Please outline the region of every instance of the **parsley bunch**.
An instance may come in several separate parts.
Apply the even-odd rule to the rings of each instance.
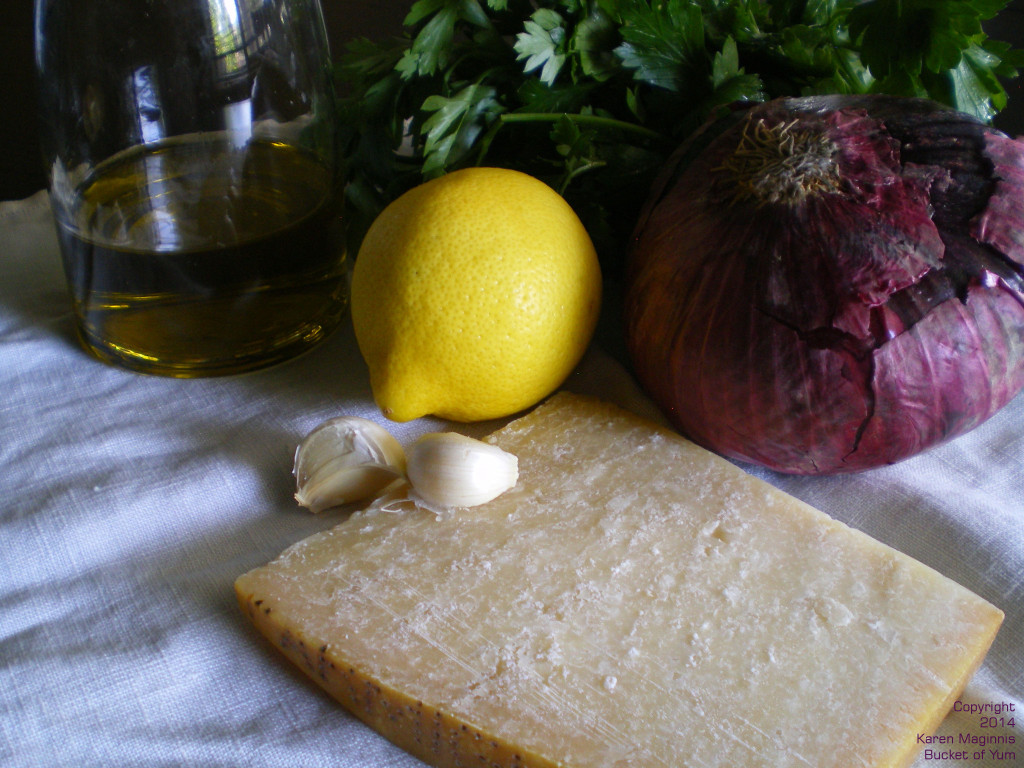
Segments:
[[[1000,77],[1014,76],[1023,54],[984,34],[981,21],[993,18],[1008,4],[1004,0],[415,0],[404,22],[406,34],[384,41],[355,40],[347,46],[336,66],[342,97],[339,109],[349,251],[355,253],[366,229],[385,204],[420,182],[470,164],[516,168],[543,179],[565,196],[583,220],[606,262],[615,262],[656,173],[681,140],[704,121],[715,108],[738,100],[759,101],[782,96],[833,93],[882,93],[928,97],[988,121],[1007,103]]]

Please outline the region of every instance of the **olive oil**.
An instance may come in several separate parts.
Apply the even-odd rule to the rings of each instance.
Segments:
[[[281,143],[254,141],[236,147],[224,133],[200,134],[136,148],[104,162],[80,185],[58,227],[65,267],[83,344],[101,359],[144,372],[179,377],[217,375],[254,369],[292,357],[318,342],[340,322],[347,299],[345,258],[329,168],[301,150]]]

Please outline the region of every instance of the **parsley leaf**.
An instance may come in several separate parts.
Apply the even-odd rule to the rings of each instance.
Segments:
[[[678,92],[685,84],[691,63],[703,56],[705,39],[701,9],[697,5],[681,0],[669,0],[666,5],[648,3],[641,0],[631,0],[623,5],[621,34],[624,42],[615,51],[627,69],[633,70],[634,78],[654,86]]]
[[[524,23],[524,31],[518,34],[514,47],[518,54],[517,60],[525,60],[523,67],[524,73],[530,73],[540,69],[539,79],[542,84],[552,86],[566,60],[565,50],[567,37],[563,18],[555,10],[540,8]]]
[[[849,13],[849,33],[851,38],[859,42],[862,61],[877,81],[870,90],[928,97],[989,121],[1005,103],[1006,94],[996,75],[1006,75],[998,49],[1005,57],[1007,49],[989,45],[980,22],[993,17],[1006,4],[995,0],[869,0],[852,8]]]
[[[495,88],[474,84],[467,86],[451,97],[435,94],[427,97],[422,106],[423,111],[433,114],[422,124],[425,137],[422,173],[427,179],[443,174],[446,168],[458,164],[472,149],[478,137],[497,112],[496,93]]]
[[[388,202],[423,180],[475,163],[515,168],[538,176],[560,191],[579,213],[608,266],[616,263],[653,179],[680,141],[717,109],[734,101],[759,101],[787,95],[884,92],[909,96],[926,96],[989,121],[1007,103],[1003,81],[1024,65],[1024,53],[987,36],[981,26],[1006,8],[1007,0],[415,0],[409,7],[403,36],[384,41],[353,40],[336,62],[341,129],[339,139],[350,250],[354,253],[367,227]]]

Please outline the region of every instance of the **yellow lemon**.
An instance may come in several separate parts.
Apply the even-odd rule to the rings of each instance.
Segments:
[[[466,422],[503,417],[527,408],[557,389],[579,361],[593,334],[600,306],[601,274],[594,247],[581,222],[564,199],[542,181],[514,170],[469,167],[421,184],[392,202],[372,224],[358,252],[352,278],[351,309],[357,343],[368,366],[375,402],[390,420],[405,421],[428,415]]]

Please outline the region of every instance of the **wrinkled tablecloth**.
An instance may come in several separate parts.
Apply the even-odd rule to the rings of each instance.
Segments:
[[[0,205],[0,765],[19,768],[144,766],[406,768],[423,765],[358,723],[274,651],[250,626],[235,604],[232,583],[238,575],[272,558],[291,543],[340,521],[336,515],[313,516],[294,504],[291,467],[295,445],[315,424],[344,412],[380,420],[350,328],[344,328],[303,358],[260,372],[221,379],[173,380],[138,375],[96,362],[77,346],[46,196],[42,194]],[[802,500],[933,567],[1004,609],[1007,618],[989,655],[967,688],[962,704],[1001,708],[1005,723],[991,728],[976,711],[954,711],[941,726],[940,736],[1014,737],[1015,744],[965,747],[972,757],[957,762],[920,756],[914,766],[1024,766],[1024,397],[1020,397],[968,436],[897,465],[852,476],[805,478],[747,469]],[[625,371],[598,341],[566,386],[652,413]],[[406,425],[389,425],[401,440],[451,425],[426,418]],[[500,425],[491,423],[456,427],[477,437]]]

